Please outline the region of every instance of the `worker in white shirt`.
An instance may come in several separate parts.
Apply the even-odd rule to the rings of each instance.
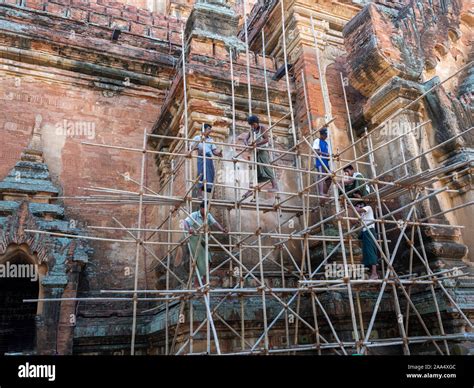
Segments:
[[[251,128],[247,136],[244,140],[245,145],[251,145],[253,138],[253,143],[257,148],[256,152],[257,174],[257,178],[258,184],[262,187],[269,181],[271,184],[270,192],[278,192],[278,186],[273,168],[270,167],[271,163],[270,152],[266,149],[268,148],[270,139],[269,134],[259,122],[259,117],[255,115],[249,116],[247,121]],[[253,190],[249,190],[243,195],[243,199],[247,198],[252,194]]]
[[[191,146],[191,151],[198,150],[197,167],[199,180],[198,193],[198,197],[202,198],[203,191],[205,188],[207,192],[211,193],[214,184],[215,172],[214,165],[212,157],[215,156],[222,157],[222,150],[218,150],[211,137],[212,126],[206,123],[202,125],[201,134],[194,137]],[[204,185],[204,169],[206,169],[205,173],[206,177],[206,185]]]
[[[206,274],[206,250],[205,240],[203,235],[199,235],[197,230],[203,225],[204,221],[206,206],[205,200],[200,203],[200,209],[190,214],[191,215],[184,220],[184,228],[191,236],[189,239],[189,246],[193,257],[196,261],[196,274],[197,276],[194,283],[197,288],[198,284],[198,277],[203,281]],[[207,225],[216,227],[220,231],[227,234],[228,230],[224,227],[214,218],[210,212],[207,212]],[[208,249],[207,257],[209,262],[212,262],[211,254]]]
[[[363,202],[359,202],[354,206],[365,224],[359,237],[362,242],[363,265],[370,269],[370,279],[373,280],[378,279],[377,268],[378,255],[377,248],[375,241],[376,238],[374,213],[372,207]]]

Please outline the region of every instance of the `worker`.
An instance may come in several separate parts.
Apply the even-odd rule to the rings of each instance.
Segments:
[[[374,213],[372,207],[367,205],[364,201],[356,203],[355,207],[365,225],[364,225],[359,238],[362,242],[363,265],[370,270],[370,279],[373,280],[378,279],[377,268],[378,255],[377,250],[377,246],[375,242],[376,238]]]
[[[278,188],[273,169],[269,165],[271,164],[270,155],[267,149],[269,144],[269,137],[268,132],[264,130],[263,126],[260,125],[258,116],[254,115],[248,116],[248,123],[251,128],[247,136],[244,140],[245,145],[250,145],[253,134],[254,144],[257,148],[256,152],[257,172],[257,179],[258,183],[267,182],[271,182],[271,189],[268,191],[274,192],[278,191]],[[248,190],[243,197],[244,199],[251,195],[252,190]]]
[[[215,172],[212,156],[222,157],[222,150],[218,150],[211,137],[212,126],[206,123],[202,125],[201,134],[194,137],[191,146],[191,152],[197,149],[198,151],[197,166],[199,182],[198,189],[198,197],[202,199],[202,194],[205,186],[208,193],[212,192],[214,182]],[[205,168],[206,185],[204,185],[204,166]]]
[[[328,136],[328,130],[326,127],[319,130],[319,138],[315,139],[313,143],[313,149],[321,158],[316,158],[315,165],[316,170],[321,173],[326,173],[330,172],[329,161],[329,146],[326,140]],[[328,175],[324,180],[323,177],[318,175],[317,178],[319,182],[317,186],[318,187],[319,195],[324,197],[327,196],[328,191],[332,181],[332,178]]]
[[[344,189],[349,198],[356,198],[360,199],[365,197],[370,193],[370,189],[367,183],[364,186],[365,180],[363,174],[355,170],[351,164],[343,168],[344,174]]]
[[[196,262],[196,277],[194,283],[195,287],[199,286],[199,278],[203,283],[206,272],[206,247],[204,235],[199,235],[198,229],[203,225],[206,209],[206,202],[202,200],[199,210],[192,213],[184,220],[184,228],[190,236],[189,241],[189,245],[192,256]],[[207,212],[207,222],[208,226],[216,227],[220,231],[228,235],[228,230],[224,227],[214,218],[210,212]],[[212,262],[211,253],[207,249],[207,257],[209,262]]]

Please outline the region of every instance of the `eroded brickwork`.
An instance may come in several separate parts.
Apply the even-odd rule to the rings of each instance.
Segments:
[[[241,1],[201,8],[192,1],[170,1],[164,2],[89,0],[6,0],[0,3],[0,129],[4,146],[0,150],[0,177],[4,178],[20,159],[34,132],[41,134],[42,154],[68,218],[85,230],[112,239],[130,239],[130,235],[117,229],[95,231],[87,227],[119,227],[112,217],[128,227],[137,227],[136,204],[97,206],[71,198],[91,195],[97,187],[136,191],[140,175],[141,149],[145,130],[158,135],[184,136],[183,78],[181,72],[181,30],[185,31],[187,49],[188,137],[197,134],[203,122],[212,123],[217,141],[233,141],[230,60],[234,70],[236,137],[248,130],[248,85]],[[282,37],[280,2],[247,2],[252,111],[268,126],[261,33],[265,32],[265,62],[269,91],[271,121],[281,120],[272,132],[281,150],[293,146],[287,91],[283,68],[282,38],[287,44],[291,93],[298,134],[307,135],[330,118],[335,151],[346,148],[351,141],[347,120],[351,120],[356,137],[373,128],[404,104],[416,99],[433,84],[433,77],[445,78],[472,59],[472,14],[467,1],[399,2],[379,1],[363,6],[359,2],[294,0],[285,2],[286,36]],[[47,353],[124,354],[130,352],[131,302],[98,302],[64,303],[59,309],[47,306],[45,322],[54,324],[58,334],[40,325],[38,332]],[[136,245],[117,241],[91,241],[92,250],[86,267],[73,267],[64,288],[49,290],[47,296],[98,296],[101,289],[133,289]],[[406,141],[407,152],[415,152],[443,141],[443,134],[455,135],[472,122],[472,70],[466,69],[432,95],[416,104],[400,118],[409,123],[432,119],[424,144]],[[442,266],[461,266],[474,242],[468,232],[425,229],[429,260]],[[147,158],[144,182],[146,188],[166,195],[184,195],[186,188],[183,165],[175,165],[171,156],[162,154]],[[165,320],[175,329],[180,313],[175,304],[165,317],[164,309],[138,314],[137,353],[163,354]],[[138,287],[142,289],[165,288],[166,270],[157,261],[166,251],[157,244],[140,257]],[[460,195],[447,194],[422,210],[424,215],[472,200],[470,170],[463,170],[455,180],[447,176],[445,183],[462,190]],[[413,174],[443,163],[447,165],[472,157],[469,140],[460,140],[422,164],[409,165]],[[322,300],[330,314],[336,316],[342,339],[352,340],[348,306],[340,292],[327,293]],[[393,323],[393,301],[389,299],[380,312],[376,335],[394,338],[398,331]],[[261,334],[262,307],[258,298],[249,300],[245,317],[251,337]],[[144,227],[157,228],[169,214],[168,206],[144,206]],[[450,291],[464,307],[473,311],[472,289],[468,282],[451,286]],[[156,138],[148,146],[161,152],[182,153],[183,142],[171,138],[163,142]],[[181,247],[171,258],[170,268],[177,273],[187,273],[190,255]],[[463,210],[448,215],[441,221],[464,225],[470,230],[473,210]],[[383,169],[401,163],[399,148],[393,148],[389,154],[378,153],[376,162]],[[212,287],[230,287],[236,279],[225,267],[211,278]],[[221,323],[222,351],[238,351],[241,345]],[[239,303],[229,302],[224,313],[226,321],[237,326],[242,318]],[[279,170],[277,177],[283,189],[296,191],[295,173]],[[270,339],[272,347],[285,346],[285,328],[279,322]],[[451,329],[463,328],[449,304],[440,306]],[[429,322],[437,322],[425,293],[415,295]],[[363,301],[361,313],[368,320],[377,294],[369,290]],[[275,212],[262,213],[261,224],[268,231],[276,224]],[[215,216],[231,228],[235,227],[236,218],[221,210]],[[243,211],[248,230],[258,227],[251,209]],[[174,213],[166,227],[178,230],[184,214]],[[156,243],[167,241],[166,233],[149,232],[145,236]],[[313,244],[311,258],[316,264],[323,254],[321,244]],[[315,342],[314,334],[304,329],[299,334],[301,343]],[[177,335],[177,346],[187,341],[189,327],[185,325]],[[234,194],[229,188],[215,191],[222,200],[230,201]],[[202,304],[195,304],[195,322],[206,317]],[[204,336],[197,337],[194,351],[206,351]],[[104,144],[131,148],[126,150],[92,146],[84,143]],[[351,115],[347,114],[341,85],[345,84]],[[278,275],[267,277],[270,287],[281,286]],[[270,320],[279,312],[278,304],[267,306]],[[313,28],[319,49],[321,70],[316,61]],[[233,163],[224,161],[219,168],[230,173]],[[245,262],[254,266],[258,255],[249,254]],[[299,253],[298,243],[290,243],[290,252]],[[292,160],[283,158],[280,164],[292,168]],[[214,265],[219,265],[226,257],[217,255]],[[267,264],[265,270],[277,272],[278,267]],[[141,311],[156,306],[152,303],[142,304]],[[296,277],[286,279],[290,286],[295,286]],[[302,315],[312,319],[309,306]],[[76,308],[77,322],[69,321]],[[225,149],[224,157],[231,158],[233,153]],[[361,168],[367,176],[371,171],[365,166]],[[329,104],[324,103],[323,93],[327,93]],[[259,285],[251,278],[247,286]],[[414,333],[424,332],[414,324]],[[191,176],[196,173],[193,160]]]

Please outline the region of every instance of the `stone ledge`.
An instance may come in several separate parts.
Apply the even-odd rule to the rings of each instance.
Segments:
[[[41,15],[54,17],[58,18],[62,21],[81,22],[87,25],[96,25],[113,29],[116,23],[123,31],[133,35],[150,38],[150,27],[161,28],[168,33],[166,41],[173,40],[172,44],[181,44],[171,32],[179,32],[181,29],[182,21],[175,18],[171,18],[160,14],[152,13],[148,15],[144,15],[144,10],[138,10],[134,13],[124,9],[110,8],[85,7],[79,4],[65,5],[46,0],[26,0],[26,6],[18,6],[15,0],[4,0],[3,7],[15,11],[29,12]]]

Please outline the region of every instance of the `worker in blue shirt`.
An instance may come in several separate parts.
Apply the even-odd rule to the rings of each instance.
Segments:
[[[328,136],[328,128],[323,128],[319,130],[319,138],[315,139],[312,149],[321,157],[316,159],[315,167],[317,171],[322,173],[326,173],[330,172],[329,159],[329,145],[326,140]],[[332,181],[332,178],[328,175],[326,179],[321,179],[324,177],[318,175],[316,179],[321,181],[318,184],[318,190],[320,196],[327,196],[328,191]],[[323,165],[326,167],[324,169]]]

